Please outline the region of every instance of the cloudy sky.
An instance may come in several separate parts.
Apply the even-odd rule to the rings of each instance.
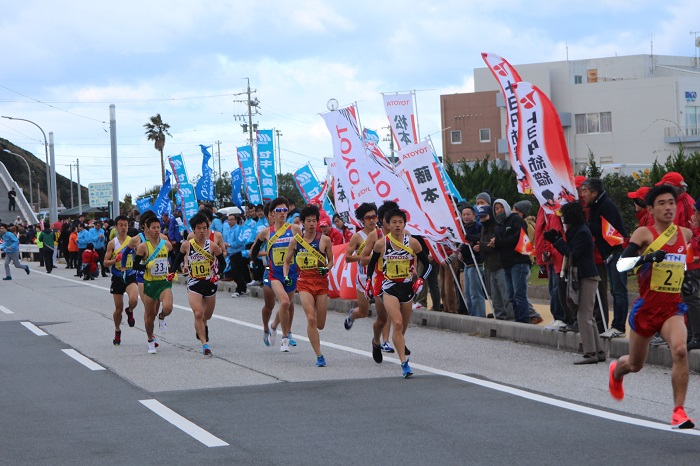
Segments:
[[[431,136],[441,151],[439,95],[473,90],[473,68],[483,67],[480,52],[495,52],[515,64],[586,58],[650,53],[651,39],[655,54],[694,56],[693,31],[700,30],[700,12],[696,1],[620,0],[589,0],[585,2],[436,0],[335,2],[315,0],[224,1],[154,0],[107,2],[24,0],[20,2],[4,2],[0,16],[0,42],[3,51],[0,72],[0,114],[32,120],[55,135],[57,172],[69,176],[69,164],[80,159],[82,184],[110,181],[109,103],[116,104],[120,189],[120,199],[127,193],[137,196],[160,182],[159,154],[144,137],[143,123],[158,112],[171,127],[172,138],[166,140],[165,155],[184,154],[191,178],[201,172],[201,154],[198,145],[220,141],[222,170],[229,171],[236,166],[235,150],[248,139],[235,116],[248,111],[242,100],[247,77],[260,103],[260,114],[253,119],[261,127],[281,130],[282,172],[291,172],[309,162],[321,178],[326,175],[322,159],[331,155],[331,140],[319,113],[326,111],[326,102],[333,97],[343,105],[357,102],[363,126],[379,130],[387,124],[380,94],[416,89],[421,136]],[[40,131],[27,123],[0,119],[0,136],[44,158]]]

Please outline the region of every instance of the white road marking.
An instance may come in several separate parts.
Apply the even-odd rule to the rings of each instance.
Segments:
[[[145,406],[152,411],[184,432],[205,445],[211,447],[228,446],[228,443],[220,439],[173,411],[171,409],[154,399],[147,400],[138,400]]]
[[[48,334],[30,322],[20,322],[21,324],[33,333],[38,336],[47,336]]]
[[[15,314],[12,311],[3,306],[0,306],[0,312],[3,312],[5,314]]]
[[[412,368],[473,384],[530,400],[597,417],[623,423],[660,430],[691,435],[700,436],[700,430],[688,429],[672,429],[669,424],[645,420],[629,416],[608,412],[600,409],[592,408],[529,392],[493,382],[471,377],[456,373],[411,362]],[[371,352],[329,342],[321,341],[324,346],[367,357],[372,357]],[[245,327],[258,330],[265,329],[260,325],[251,323],[240,320],[214,314],[211,318],[222,320]],[[401,364],[398,359],[384,356],[383,360],[396,364]],[[45,274],[51,277],[82,284],[77,281],[53,275]],[[172,307],[191,312],[189,307],[174,304]],[[309,342],[308,338],[294,334],[294,339]],[[85,283],[83,285],[109,291],[107,288]]]
[[[62,349],[63,352],[81,364],[94,371],[99,370],[106,370],[106,369],[85,356],[73,349]]]

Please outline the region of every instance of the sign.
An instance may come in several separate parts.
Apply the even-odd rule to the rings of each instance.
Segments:
[[[89,203],[90,207],[108,207],[108,203],[112,201],[113,193],[112,186],[112,182],[106,182],[104,183],[93,183],[89,184]]]

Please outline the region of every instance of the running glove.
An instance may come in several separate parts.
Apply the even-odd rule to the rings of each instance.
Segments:
[[[424,281],[423,278],[416,278],[413,283],[412,288],[414,294],[419,294],[423,286]]]
[[[166,280],[169,282],[172,282],[175,277],[176,274],[172,272],[166,276]]]
[[[647,263],[654,262],[658,263],[663,261],[666,255],[666,251],[661,250],[648,254],[644,255],[642,258],[642,262]]]
[[[370,301],[373,297],[373,291],[371,278],[368,278],[365,284],[364,293],[365,297]]]
[[[318,267],[318,271],[321,276],[325,276],[328,272],[330,270],[326,267]]]
[[[292,280],[289,276],[285,276],[284,279],[284,286],[287,287],[291,287],[293,284]]]

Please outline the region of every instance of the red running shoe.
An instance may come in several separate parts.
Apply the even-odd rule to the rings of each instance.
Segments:
[[[118,346],[120,345],[121,341],[121,331],[115,331],[115,336],[113,340],[113,345]],[[675,417],[675,414],[674,415]]]
[[[674,429],[692,429],[695,425],[692,419],[688,417],[682,406],[679,406],[674,409],[671,422],[671,427]]]
[[[622,382],[622,378],[618,380],[614,376],[614,372],[617,365],[617,360],[613,360],[609,366],[609,391],[612,397],[620,402],[624,397],[624,391]]]
[[[129,307],[128,306],[125,310],[125,311],[127,315],[127,320],[129,327],[134,327],[135,325],[135,319],[133,313],[134,312],[131,312]]]

